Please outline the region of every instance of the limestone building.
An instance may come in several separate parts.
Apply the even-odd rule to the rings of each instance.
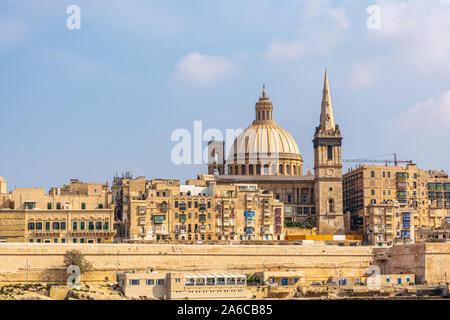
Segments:
[[[223,155],[223,142],[213,141],[208,144],[210,159],[208,166],[208,173],[216,172],[216,182],[220,185],[226,185],[244,183],[250,183],[257,184],[260,189],[269,191],[274,194],[275,198],[284,203],[284,213],[285,221],[295,221],[316,226],[319,234],[345,234],[342,198],[342,171],[341,144],[342,138],[339,127],[335,124],[332,106],[327,73],[325,73],[319,125],[316,129],[313,142],[314,152],[314,175],[309,172],[303,175],[303,159],[297,144],[291,135],[285,130],[278,126],[274,118],[274,108],[264,88],[261,96],[255,106],[255,119],[250,126],[241,133],[235,140],[227,159],[215,155]]]
[[[245,274],[233,273],[202,273],[194,272],[190,273],[184,272],[167,273],[149,272],[145,273],[123,272],[117,275],[119,287],[126,297],[145,297],[148,299],[184,300],[189,299],[198,300],[219,299],[223,300],[230,299],[245,299],[251,297],[251,292],[247,289],[246,278]]]
[[[142,177],[135,179],[116,179],[113,188],[119,196],[114,198],[117,204],[116,215],[116,222],[120,231],[118,235],[121,239],[140,240],[183,240],[196,241],[219,240],[280,240],[284,239],[283,230],[283,204],[274,198],[272,194],[259,189],[256,184],[244,184],[218,185],[212,175],[200,175],[197,180],[189,180],[184,186],[177,180],[146,180]]]
[[[450,181],[447,174],[442,171],[418,169],[414,163],[403,166],[365,165],[352,170],[344,175],[343,184],[344,210],[349,212],[349,227],[351,231],[365,235],[365,240],[367,241],[371,224],[369,217],[369,207],[388,202],[397,203],[404,207],[410,206],[412,225],[416,231],[420,228],[440,228],[446,217],[450,217]]]
[[[366,233],[368,243],[372,245],[392,245],[395,243],[415,243],[415,231],[414,218],[416,215],[416,210],[407,204],[396,201],[394,202],[389,200],[381,203],[373,204],[369,204],[368,208],[367,223],[367,229]]]
[[[17,188],[6,195],[0,205],[0,240],[11,242],[60,243],[72,242],[77,243],[97,243],[112,242],[115,233],[114,226],[114,211],[111,205],[111,193],[107,185],[100,183],[84,183],[72,178],[69,185],[58,188],[52,188],[47,195],[44,188]]]

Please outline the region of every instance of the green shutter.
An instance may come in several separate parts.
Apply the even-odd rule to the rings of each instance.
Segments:
[[[48,203],[47,205],[47,209],[50,210],[52,209],[52,203]]]

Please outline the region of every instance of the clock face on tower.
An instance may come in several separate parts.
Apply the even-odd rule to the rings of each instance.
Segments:
[[[334,170],[332,169],[327,169],[326,173],[328,177],[329,176],[332,176],[334,172]]]

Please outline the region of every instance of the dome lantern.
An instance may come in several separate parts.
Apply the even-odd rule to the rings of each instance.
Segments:
[[[252,124],[271,123],[276,124],[276,123],[273,119],[273,107],[272,103],[269,98],[266,94],[266,88],[264,84],[263,83],[263,88],[262,95],[259,99],[255,106],[255,119]]]

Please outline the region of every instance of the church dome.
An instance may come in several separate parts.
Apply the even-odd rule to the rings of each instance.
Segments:
[[[264,86],[262,96],[256,104],[255,109],[256,113],[255,118],[251,126],[244,130],[235,140],[228,159],[228,174],[241,175],[302,175],[302,166],[303,160],[296,142],[290,134],[285,130],[277,125],[275,120],[273,120],[273,106],[266,94]]]

